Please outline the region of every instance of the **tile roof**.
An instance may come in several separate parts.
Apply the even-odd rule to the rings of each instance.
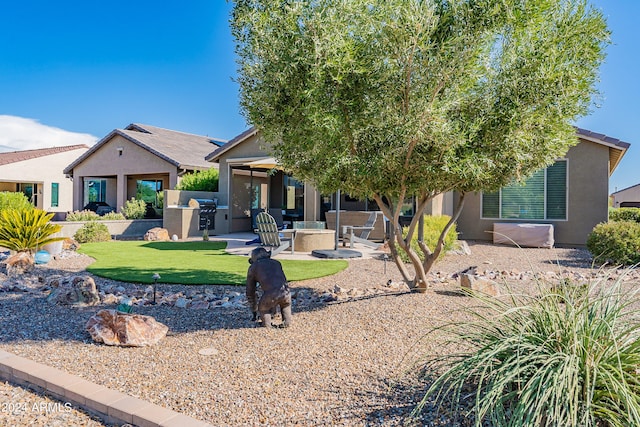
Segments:
[[[123,129],[115,129],[99,141],[88,151],[66,168],[63,173],[72,173],[73,168],[82,162],[103,145],[118,135],[143,148],[178,168],[192,170],[210,169],[212,164],[204,160],[213,148],[219,147],[226,142],[224,140],[180,132],[149,125],[133,123]]]
[[[43,157],[74,150],[83,149],[88,149],[89,147],[84,144],[80,144],[76,145],[64,146],[18,151],[0,153],[0,165],[5,165],[37,158]]]

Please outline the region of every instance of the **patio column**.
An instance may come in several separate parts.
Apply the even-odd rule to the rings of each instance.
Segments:
[[[73,176],[73,183],[72,181],[73,189],[73,199],[72,208],[74,211],[78,211],[82,209],[84,205],[83,206],[84,194],[84,176]]]
[[[117,197],[117,205],[116,207],[118,212],[120,212],[120,208],[123,207],[127,199],[127,175],[122,174],[118,174],[116,179]]]

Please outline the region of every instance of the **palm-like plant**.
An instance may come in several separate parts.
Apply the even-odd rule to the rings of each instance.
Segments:
[[[429,399],[434,399],[439,406],[450,399],[452,412],[458,414],[471,406],[476,425],[525,426],[640,426],[640,324],[637,313],[639,301],[637,291],[623,292],[620,279],[614,283],[601,280],[585,286],[566,285],[543,292],[541,296],[510,296],[506,302],[479,296],[483,308],[471,310],[477,321],[453,326],[456,343],[464,345],[467,350],[461,353],[431,359],[425,372],[444,371],[434,382],[414,412],[419,413]]]
[[[30,209],[28,210],[7,210],[0,212],[0,246],[16,252],[28,252],[33,253],[37,248],[49,243],[66,239],[63,237],[50,237],[61,230],[61,226],[49,223],[54,214],[49,214],[39,209]]]

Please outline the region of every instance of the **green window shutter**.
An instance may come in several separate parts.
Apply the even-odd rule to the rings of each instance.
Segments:
[[[500,191],[494,192],[484,192],[482,195],[482,218],[500,218]]]
[[[544,170],[539,170],[522,183],[518,183],[506,186],[502,190],[502,218],[533,219],[544,219],[544,205],[545,201],[544,194],[544,186],[545,175]]]
[[[57,183],[52,183],[51,186],[51,207],[58,207],[59,205],[59,184]]]
[[[547,169],[547,192],[546,196],[547,214],[547,219],[554,219],[563,220],[567,218],[567,165],[567,161],[558,161]]]

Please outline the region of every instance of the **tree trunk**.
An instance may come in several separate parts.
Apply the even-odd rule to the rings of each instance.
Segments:
[[[390,203],[384,203],[380,196],[374,194],[374,199],[391,224],[389,240],[388,242],[392,258],[396,264],[404,280],[413,291],[425,292],[427,288],[427,275],[442,251],[445,239],[452,226],[458,218],[464,205],[465,193],[462,193],[460,200],[452,217],[440,234],[436,247],[432,250],[419,237],[418,244],[425,257],[424,263],[410,245],[411,239],[422,216],[427,203],[433,198],[433,194],[423,197],[418,204],[416,213],[409,226],[407,236],[402,237],[402,228],[399,221],[401,203],[397,204],[396,208]],[[413,278],[399,254],[398,247],[407,254],[415,272]]]

